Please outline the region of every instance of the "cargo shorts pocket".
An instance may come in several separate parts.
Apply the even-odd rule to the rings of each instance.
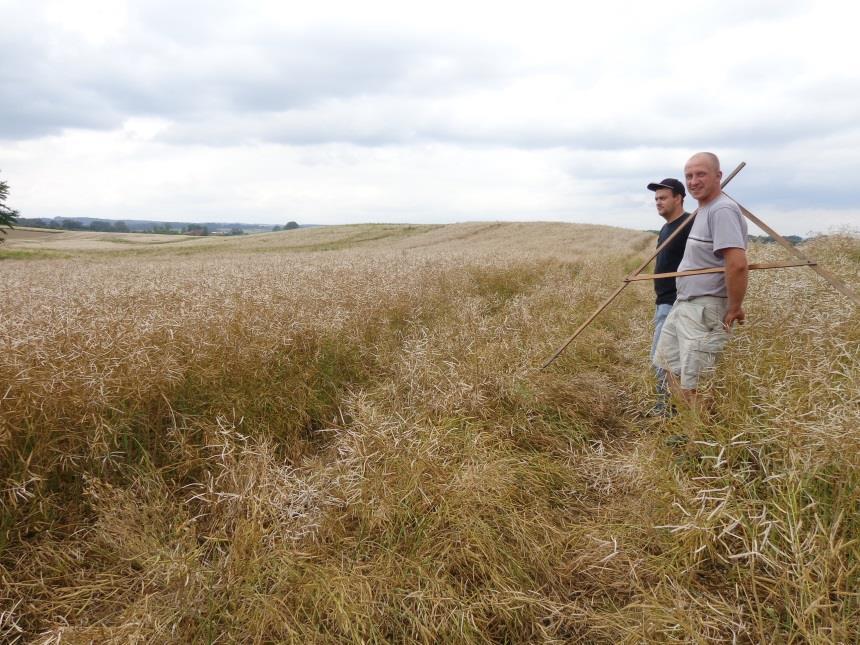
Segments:
[[[723,323],[726,308],[712,305],[710,306],[702,306],[701,310],[702,322],[703,326],[711,333],[715,333],[720,332],[724,333],[728,336],[727,331]]]
[[[719,355],[724,349],[729,339],[729,335],[722,327],[722,322],[720,321],[718,329],[707,333],[693,344],[690,354],[690,361],[693,363],[691,371],[696,374],[702,374],[703,372],[713,370]]]

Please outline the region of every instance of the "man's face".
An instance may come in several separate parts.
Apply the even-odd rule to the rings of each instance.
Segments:
[[[670,188],[660,188],[655,193],[655,202],[658,214],[665,218],[669,217],[680,207],[681,199],[680,195],[675,196]]]
[[[695,156],[685,164],[685,178],[688,192],[700,202],[707,202],[717,197],[721,191],[720,182],[722,175],[707,158]]]

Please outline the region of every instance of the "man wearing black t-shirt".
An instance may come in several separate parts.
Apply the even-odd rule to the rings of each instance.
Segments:
[[[686,194],[684,184],[677,179],[667,178],[662,181],[648,184],[647,188],[655,193],[655,201],[658,214],[664,218],[666,222],[660,230],[657,245],[661,244],[681,225],[689,218],[690,214],[684,211],[683,202]],[[663,414],[667,411],[668,393],[665,371],[654,363],[655,351],[665,319],[671,310],[677,295],[675,278],[661,278],[653,280],[656,296],[656,307],[654,319],[654,333],[651,352],[651,360],[656,372],[658,401],[654,411],[659,414]],[[655,273],[676,272],[683,257],[689,231],[688,226],[664,249],[656,257]]]

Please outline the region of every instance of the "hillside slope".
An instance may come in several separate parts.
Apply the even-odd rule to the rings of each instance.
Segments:
[[[136,245],[73,236],[25,246],[11,239],[2,266],[8,297],[0,301],[3,332],[0,354],[0,640],[28,642],[593,642],[856,642],[860,637],[857,590],[860,580],[860,456],[860,315],[809,271],[798,269],[754,273],[748,299],[749,324],[738,332],[716,374],[713,415],[702,420],[685,411],[669,420],[645,418],[652,397],[648,357],[652,303],[649,284],[632,285],[548,371],[535,369],[648,252],[655,239],[646,233],[577,225],[477,223],[436,227],[368,225]],[[806,249],[856,289],[860,286],[860,241],[834,236],[808,244]],[[753,257],[772,261],[779,250],[756,246]]]

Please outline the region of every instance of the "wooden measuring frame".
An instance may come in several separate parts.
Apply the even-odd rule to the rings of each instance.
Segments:
[[[698,207],[688,219],[671,234],[654,252],[649,258],[624,279],[622,283],[550,358],[541,365],[540,370],[548,367],[569,345],[631,282],[651,280],[658,278],[663,278],[725,272],[723,267],[654,274],[641,274],[642,270],[678,235],[686,228],[691,225],[698,212]],[[770,237],[796,257],[799,261],[771,263],[749,264],[747,269],[754,270],[808,266],[828,281],[835,289],[860,306],[860,298],[835,276],[807,257],[787,240],[740,204],[734,200],[744,216],[770,235]],[[746,162],[742,162],[721,182],[721,190],[745,167]]]

